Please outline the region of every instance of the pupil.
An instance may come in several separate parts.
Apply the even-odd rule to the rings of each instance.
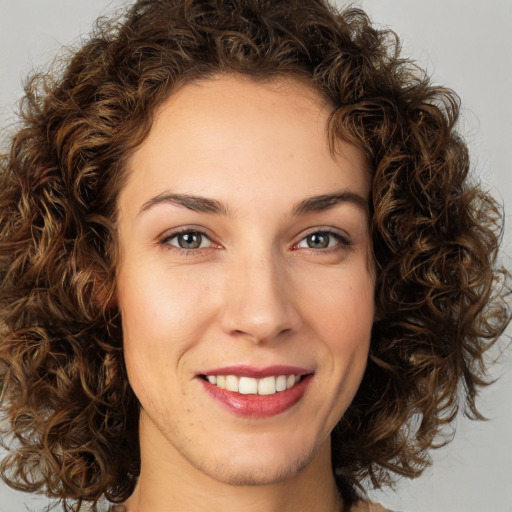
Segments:
[[[178,242],[180,247],[186,249],[196,249],[200,247],[202,239],[201,235],[198,233],[186,233],[178,236]]]
[[[313,234],[308,237],[308,246],[311,248],[327,248],[329,243],[329,240],[327,235],[319,234]]]

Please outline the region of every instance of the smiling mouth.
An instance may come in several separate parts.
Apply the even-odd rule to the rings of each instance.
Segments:
[[[291,373],[291,368],[283,368],[279,371],[276,367],[277,372],[271,375],[269,369],[262,371],[250,371],[236,370],[237,376],[223,368],[223,373],[215,372],[197,375],[203,384],[203,388],[210,397],[224,408],[238,416],[253,418],[264,418],[278,415],[290,409],[302,399],[314,376],[314,372],[307,372],[296,368],[297,373]]]
[[[196,375],[202,383],[204,391],[216,402],[231,413],[239,416],[253,418],[264,418],[278,415],[290,409],[302,400],[315,374],[315,369],[288,365],[275,365],[263,367],[258,367],[250,365],[237,365],[212,369],[201,372]]]
[[[204,375],[200,376],[211,384],[221,389],[246,395],[261,395],[268,396],[288,390],[292,388],[301,382],[303,376],[291,374],[289,375],[283,375],[269,376],[261,378],[256,378],[244,376],[228,375]]]

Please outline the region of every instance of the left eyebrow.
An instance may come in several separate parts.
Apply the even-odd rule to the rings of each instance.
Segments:
[[[363,209],[366,214],[369,210],[368,201],[357,194],[347,191],[338,193],[318,195],[306,198],[295,205],[292,211],[292,216],[299,216],[314,212],[320,212],[325,211],[338,205],[346,203],[355,205]]]

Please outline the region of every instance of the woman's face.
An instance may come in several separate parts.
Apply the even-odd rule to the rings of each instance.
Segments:
[[[187,471],[196,471],[227,483],[266,483],[280,481],[321,460],[328,465],[330,432],[351,402],[365,370],[374,313],[374,287],[367,204],[370,182],[362,154],[352,145],[340,142],[336,158],[329,151],[326,128],[330,109],[313,89],[290,78],[271,85],[228,76],[188,85],[173,94],[159,110],[148,138],[131,158],[127,183],[119,197],[119,239],[121,255],[118,277],[118,302],[122,315],[125,357],[130,383],[141,404],[140,437],[143,469],[146,460]]]

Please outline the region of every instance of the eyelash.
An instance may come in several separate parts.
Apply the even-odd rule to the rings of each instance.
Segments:
[[[329,247],[330,241],[328,247],[319,249],[311,248],[305,248],[308,250],[315,252],[320,252],[323,254],[328,253],[335,252],[342,249],[345,249],[351,246],[351,242],[348,237],[344,236],[337,231],[332,230],[324,228],[325,229],[316,229],[306,234],[300,239],[298,243],[294,244],[294,248],[299,246],[298,245],[302,242],[313,235],[328,236],[335,239],[337,243],[333,246]]]
[[[205,232],[198,229],[185,228],[173,232],[160,239],[158,243],[168,250],[178,251],[179,254],[184,256],[193,255],[197,255],[205,249],[211,246],[204,248],[199,247],[194,249],[188,249],[179,247],[170,243],[171,240],[185,234],[198,235],[208,240],[213,247],[215,244]],[[352,244],[350,240],[336,231],[328,229],[316,229],[304,235],[298,242],[293,245],[293,250],[299,249],[298,245],[312,235],[327,236],[334,238],[337,242],[334,246],[329,247],[330,241],[328,247],[319,249],[309,248],[305,249],[316,253],[321,252],[322,254],[334,252],[350,247]]]
[[[180,236],[180,235],[191,234],[198,235],[210,241],[211,245],[214,245],[209,236],[204,232],[198,229],[188,228],[184,228],[173,232],[165,236],[159,240],[158,244],[164,247],[168,250],[178,251],[179,254],[185,256],[193,254],[196,255],[206,248],[187,249],[179,247],[174,245],[169,242],[172,240]]]

